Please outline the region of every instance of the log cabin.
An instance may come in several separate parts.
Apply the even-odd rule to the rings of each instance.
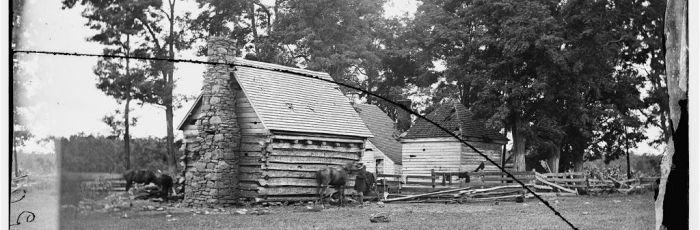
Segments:
[[[201,94],[178,127],[184,134],[185,195],[184,203],[189,206],[228,206],[247,201],[290,201],[315,199],[316,190],[315,171],[330,166],[340,166],[347,163],[359,162],[365,148],[365,143],[372,135],[350,103],[335,84],[312,78],[332,79],[325,73],[235,58],[236,48],[232,41],[221,38],[213,38],[208,41],[208,61],[213,62],[225,62],[229,65],[208,65]],[[352,176],[347,187],[352,188],[354,181]],[[346,193],[354,193],[352,189],[346,189]]]
[[[470,148],[449,134],[423,119],[419,118],[415,123],[400,140],[402,144],[402,170],[404,175],[430,175],[432,170],[439,172],[456,172],[471,171],[477,168],[479,164],[486,161],[483,157],[479,155]],[[504,147],[508,140],[504,135],[495,130],[487,128],[483,122],[475,120],[469,110],[457,100],[449,100],[425,117],[451,131],[481,151],[496,162],[501,162]],[[498,170],[496,166],[486,162],[484,170]]]
[[[376,105],[366,104],[356,104],[355,109],[374,137],[371,137],[366,144],[365,151],[361,161],[367,167],[367,171],[376,174],[401,174],[401,144],[397,139],[398,135],[396,135],[395,124],[393,120]]]

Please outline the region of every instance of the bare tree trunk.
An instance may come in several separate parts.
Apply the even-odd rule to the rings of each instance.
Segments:
[[[130,99],[131,101],[130,95],[127,95],[125,106],[124,122],[125,126],[124,142],[125,160],[125,170],[129,170],[131,165],[130,142],[130,134],[129,130],[130,126],[129,119],[129,115]],[[126,57],[126,75],[127,79],[130,79],[130,59]],[[127,34],[127,40],[126,44],[127,48],[126,51],[128,57],[130,54],[130,36],[131,35]]]
[[[168,163],[170,173],[175,173],[176,165],[174,146],[173,113],[173,96],[172,94],[174,82],[173,80],[174,70],[174,62],[170,62],[168,66],[169,66],[166,76],[165,102],[166,112],[167,134],[166,140],[168,156]],[[175,16],[174,14],[175,0],[169,0],[170,9],[169,30],[170,28],[168,41],[169,57],[170,59],[174,59],[174,22]]]
[[[553,152],[549,160],[549,165],[552,172],[553,173],[558,173],[559,171],[559,164],[561,155],[561,151],[559,147],[558,146],[554,148],[553,147]]]
[[[254,49],[255,54],[258,55],[259,55],[258,38],[257,23],[255,7],[255,2],[251,2],[250,9],[250,14],[251,26],[253,37],[253,43],[255,44]]]
[[[689,178],[688,164],[689,152],[688,146],[687,107],[686,107],[684,124],[681,120],[683,112],[679,103],[684,100],[687,104],[688,85],[688,0],[669,0],[666,7],[665,20],[666,53],[665,57],[666,69],[666,82],[669,98],[670,130],[674,131],[668,141],[667,151],[663,158],[661,165],[661,177],[657,199],[655,203],[656,219],[656,229],[688,229],[689,225],[689,190],[688,186]]]
[[[583,153],[579,154],[578,153],[575,157],[574,155],[575,160],[574,161],[574,171],[577,172],[582,172],[583,170],[583,166],[584,162],[583,157]]]
[[[129,170],[131,165],[130,141],[129,126],[130,126],[129,119],[129,112],[130,98],[126,98],[125,109],[125,116],[124,114],[125,124],[124,144],[125,156],[125,162],[126,170]]]
[[[520,117],[517,115],[515,115],[514,122],[514,126],[512,130],[513,142],[514,140],[513,148],[513,152],[515,161],[514,163],[515,171],[526,171],[525,152],[525,139],[521,132],[522,128]]]

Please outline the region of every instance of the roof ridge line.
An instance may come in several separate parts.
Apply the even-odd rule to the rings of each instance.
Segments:
[[[240,66],[253,68],[260,69],[269,70],[295,74],[304,75],[310,75],[316,77],[328,78],[329,80],[333,80],[327,72],[316,71],[295,67],[286,66],[278,64],[270,63],[266,62],[254,61],[241,58],[235,58],[232,66]]]

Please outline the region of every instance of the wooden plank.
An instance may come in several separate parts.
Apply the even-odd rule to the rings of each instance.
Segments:
[[[504,182],[508,181],[512,181],[514,182],[513,178],[507,177],[485,177],[481,178],[471,179],[471,181],[476,181],[480,180],[485,181],[504,181]],[[517,180],[524,181],[528,181],[535,180],[535,178],[533,177],[516,177]]]
[[[253,112],[245,112],[243,113],[238,113],[236,114],[238,118],[257,118],[257,114]]]
[[[259,192],[258,194],[257,190],[241,190],[240,193],[241,197],[250,198],[254,198],[259,196]]]
[[[261,174],[262,177],[275,178],[282,178],[286,177],[297,178],[304,178],[315,179],[316,172],[314,171],[302,171],[282,170],[263,170]]]
[[[585,174],[582,172],[568,172],[566,173],[545,173],[539,174],[542,176],[547,179],[550,177],[561,177],[572,176],[583,177]]]
[[[333,142],[354,143],[364,143],[364,140],[360,139],[354,139],[332,138],[323,137],[301,136],[279,135],[275,135],[272,137],[276,139],[291,140],[305,140],[320,141]]]
[[[335,166],[339,167],[343,165],[344,164],[291,164],[271,162],[266,165],[263,165],[262,168],[264,170],[272,169],[275,170],[280,170],[301,171],[314,172],[325,168],[331,166]]]
[[[261,158],[263,155],[262,151],[241,151],[240,154],[241,157],[252,157]]]
[[[397,198],[387,199],[383,200],[383,202],[390,202],[395,201],[406,200],[420,197],[432,195],[448,193],[456,192],[471,189],[468,187],[464,188],[452,189],[447,190],[439,191],[428,193],[416,195],[409,196]]]
[[[272,195],[317,195],[317,188],[305,187],[261,187],[258,191],[259,196]],[[350,188],[346,188],[344,193],[348,195],[355,193],[354,189]],[[335,192],[337,191],[330,187],[326,190],[327,194],[331,194],[331,192]]]
[[[506,174],[504,172],[500,171],[484,171],[480,172],[469,172],[468,174],[471,176],[506,176]],[[513,175],[526,175],[535,177],[534,176],[534,172],[509,172]]]
[[[239,121],[238,123],[240,128],[243,129],[265,129],[264,125],[260,121],[248,122],[243,122]]]
[[[400,174],[380,174],[382,173],[376,175],[377,178],[381,177],[385,177],[394,178],[398,177],[400,178],[404,176]]]
[[[313,150],[333,151],[338,152],[354,152],[359,154],[364,149],[356,147],[352,148],[344,147],[336,147],[333,145],[310,145],[304,144],[298,143],[300,144],[274,142],[273,141],[272,145],[274,149],[287,149],[298,150],[296,149]]]
[[[434,183],[431,181],[407,181],[406,184],[407,186],[418,185],[427,186],[431,186],[431,188]]]
[[[548,181],[553,182],[560,182],[567,183],[565,182],[578,183],[585,183],[586,181],[586,179],[584,178],[578,178],[574,179],[566,178],[544,178]]]
[[[267,196],[266,198],[261,200],[261,202],[274,202],[291,201],[289,202],[296,201],[314,201],[318,200],[318,196],[314,195],[300,196],[278,196],[270,195],[272,196]]]
[[[251,123],[256,122],[261,123],[261,120],[257,117],[239,117],[241,116],[237,117],[238,122],[245,123]]]
[[[242,166],[259,166],[263,164],[263,162],[261,162],[261,158],[257,157],[241,157],[239,160],[238,164]]]
[[[245,135],[246,134],[267,134],[270,132],[266,129],[262,128],[248,128],[246,129],[240,129],[241,134]]]
[[[332,158],[357,160],[361,159],[360,158],[359,154],[355,152],[339,152],[335,151],[303,150],[274,149],[270,152],[270,156],[286,156],[309,157]]]
[[[262,179],[263,177],[262,173],[240,173],[238,179],[244,181],[256,181]]]
[[[240,150],[240,151],[249,152],[257,152],[262,151],[262,147],[260,144],[254,143],[256,144],[246,143],[241,143]]]
[[[242,181],[238,183],[239,188],[243,190],[256,190],[260,188],[260,187],[257,182],[247,181]]]
[[[547,181],[539,176],[540,175],[536,173],[536,179],[541,182],[550,186],[560,189],[560,190],[572,193],[578,193],[574,190],[568,189],[566,188],[551,182]]]
[[[262,172],[262,168],[259,166],[240,166],[239,168],[239,172],[248,173],[255,173]]]
[[[434,176],[426,175],[406,175],[406,180],[409,180],[409,178],[414,179],[432,179],[433,177]]]
[[[318,185],[316,179],[289,178],[270,178],[268,179],[260,179],[259,184],[264,187],[286,186],[303,187],[309,187],[316,188]],[[352,179],[346,182],[346,187],[350,187],[354,186],[354,180]]]
[[[312,157],[294,156],[276,156],[272,155],[266,158],[266,162],[273,163],[301,164],[337,164],[341,165],[349,163],[354,163],[358,161],[353,159],[331,158]]]

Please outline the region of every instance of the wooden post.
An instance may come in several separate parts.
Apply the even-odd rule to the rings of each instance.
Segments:
[[[442,186],[446,186],[446,177],[445,173],[441,173],[440,175],[442,176]]]
[[[433,169],[431,169],[431,175],[432,187],[434,190],[436,186],[435,183],[436,178],[435,177],[435,170]]]
[[[632,177],[630,167],[630,160],[629,145],[629,141],[627,135],[625,138],[626,154],[627,172],[627,177],[628,181]],[[627,127],[625,127],[626,130],[624,131],[627,131]]]
[[[396,175],[396,178],[395,178],[398,183],[398,193],[401,194],[402,185],[400,184],[402,184],[401,181],[401,177],[400,175]]]
[[[503,147],[501,157],[501,168],[502,166],[505,170],[506,162],[506,144],[504,144]]]

